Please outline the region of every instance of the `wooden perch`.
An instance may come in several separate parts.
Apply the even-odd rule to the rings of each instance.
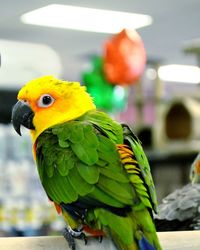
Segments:
[[[48,236],[44,237],[11,237],[3,238],[5,237],[0,238],[0,249],[3,250],[47,250],[45,249],[52,250],[69,250],[68,244],[63,237],[59,236]],[[163,250],[200,250],[200,231],[180,231],[178,232],[163,232],[158,234]],[[96,240],[93,239],[89,240],[87,245],[85,246],[83,241],[79,240],[76,241],[76,250],[116,250],[113,244],[109,240],[104,238],[101,244]]]

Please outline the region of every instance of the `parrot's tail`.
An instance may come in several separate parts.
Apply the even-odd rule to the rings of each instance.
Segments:
[[[126,238],[127,240],[128,234],[130,236],[129,232],[131,231],[127,223],[125,227],[127,230],[123,235],[118,233],[120,232],[112,227],[111,232],[112,238],[116,245],[119,250],[162,250],[162,248],[160,245],[158,237],[156,231],[154,223],[149,212],[147,208],[146,208],[141,211],[136,211],[129,213],[129,214],[128,218],[131,220],[132,228],[131,240],[127,241]]]
[[[124,244],[116,235],[114,236],[113,234],[113,240],[119,250],[162,250],[161,245],[160,247],[158,240],[154,245],[143,235],[141,236],[139,240],[134,241],[129,245],[124,245]]]
[[[139,249],[142,250],[156,250],[159,248],[156,248],[148,241],[144,235],[143,235],[141,239],[138,241]]]
[[[103,230],[106,236],[107,235],[112,239],[118,250],[162,250],[157,235],[154,223],[149,212],[147,208],[143,206],[143,210],[138,208],[131,211],[125,216],[116,215],[109,211],[102,208],[97,208],[94,212],[96,217],[100,223],[102,231]]]
[[[146,207],[145,209],[133,212],[131,217],[137,224],[138,225],[134,236],[138,244],[138,249],[141,250],[162,250],[162,248],[160,245],[156,230],[152,217],[150,214],[149,210]]]

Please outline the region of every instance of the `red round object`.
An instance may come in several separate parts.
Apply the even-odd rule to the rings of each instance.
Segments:
[[[113,84],[120,85],[124,85],[133,84],[137,82],[141,76],[144,70],[146,63],[146,53],[143,42],[141,38],[138,33],[134,30],[126,30],[124,29],[105,43],[104,58],[104,70],[105,76],[108,81]]]

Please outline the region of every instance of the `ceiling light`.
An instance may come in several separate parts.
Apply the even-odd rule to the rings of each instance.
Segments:
[[[88,31],[104,33],[115,33],[119,32],[123,29],[135,29],[143,27],[152,24],[152,19],[150,16],[146,15],[124,12],[106,10],[72,6],[64,5],[53,4],[32,11],[24,14],[21,17],[22,22],[29,24],[45,26],[53,27],[70,29]]]
[[[187,83],[200,83],[200,68],[196,66],[183,65],[179,65],[173,64],[171,65],[167,65],[159,67],[158,72],[158,76],[159,76],[161,80],[168,81],[178,82]]]

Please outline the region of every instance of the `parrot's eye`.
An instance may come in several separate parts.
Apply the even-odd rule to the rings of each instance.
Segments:
[[[54,103],[54,99],[51,95],[47,94],[43,94],[45,95],[42,95],[38,101],[38,106],[41,107],[48,107]]]

